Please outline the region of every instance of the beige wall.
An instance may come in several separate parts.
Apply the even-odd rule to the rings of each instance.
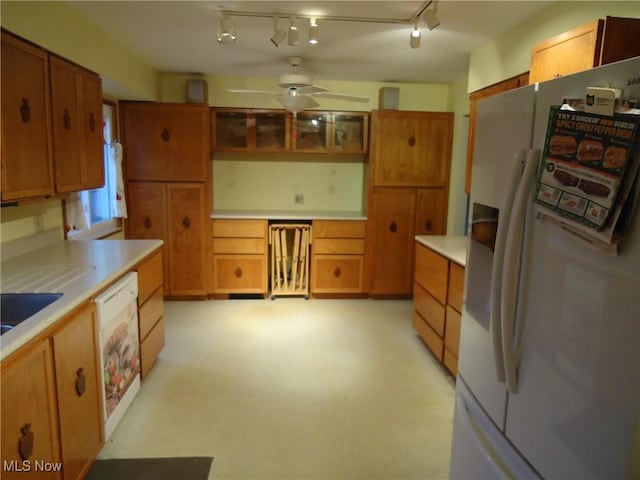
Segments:
[[[507,31],[471,52],[468,80],[468,91],[472,92],[529,70],[531,49],[536,43],[596,19],[612,16],[640,18],[640,2],[636,1],[609,2],[573,1],[558,1],[534,17]]]

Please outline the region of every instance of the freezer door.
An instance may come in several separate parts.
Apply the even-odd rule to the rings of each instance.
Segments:
[[[459,378],[456,387],[456,406],[454,419],[450,476],[451,480],[490,479],[514,479],[523,480],[540,478],[521,455],[512,447],[495,425],[482,410],[464,383]]]
[[[532,85],[489,98],[479,103],[477,113],[470,214],[471,236],[465,273],[465,299],[462,318],[459,364],[459,375],[463,378],[485,410],[499,427],[503,428],[507,394],[496,367],[492,335],[496,331],[490,327],[491,307],[491,289],[497,282],[492,274],[494,263],[499,262],[499,256],[494,255],[494,239],[497,228],[508,223],[508,213],[510,184],[518,180],[524,158],[530,146],[533,123],[535,90]]]
[[[631,234],[625,239],[620,256],[611,256],[596,252],[555,227],[532,218],[525,241],[518,307],[518,320],[521,358],[518,373],[518,393],[509,396],[505,434],[544,478],[630,478],[639,473],[640,404],[640,211],[635,211]],[[627,87],[627,80],[638,77],[640,59],[607,67],[541,84],[535,142],[542,147],[549,104],[559,103],[563,97],[584,95],[585,86],[608,84],[624,86],[625,91],[638,98],[640,85]]]

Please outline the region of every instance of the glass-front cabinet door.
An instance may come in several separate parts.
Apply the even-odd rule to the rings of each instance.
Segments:
[[[255,150],[264,151],[281,151],[289,149],[289,137],[287,133],[289,129],[289,118],[285,111],[257,111],[253,113],[254,117],[253,122],[255,126]]]
[[[332,114],[333,120],[333,131],[331,149],[334,153],[366,153],[368,150],[368,114],[364,113],[357,113],[335,112]]]
[[[304,152],[311,152],[315,153],[328,151],[328,140],[329,112],[310,112],[299,112],[294,120],[293,143],[293,150]]]
[[[248,112],[239,110],[214,110],[212,117],[212,140],[214,149],[231,151],[235,150],[240,151],[246,151],[249,147],[248,118]]]

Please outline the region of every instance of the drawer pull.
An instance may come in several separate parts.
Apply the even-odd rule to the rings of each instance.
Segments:
[[[433,227],[433,222],[431,220],[427,220],[425,224],[425,227],[427,231],[431,231]]]
[[[166,128],[165,127],[162,131],[161,136],[163,141],[168,142],[170,138],[170,133],[168,129]]]
[[[22,435],[19,440],[19,452],[22,460],[26,460],[32,455],[33,451],[34,435],[31,429],[31,423],[26,423],[21,429]]]
[[[237,267],[234,272],[235,277],[237,278],[241,278],[243,274],[243,272],[241,268],[239,267]]]
[[[150,218],[146,216],[143,222],[144,228],[149,229],[151,228],[152,224],[152,222]]]
[[[182,224],[184,228],[188,229],[191,225],[191,223],[189,217],[184,217],[182,221]]]
[[[340,266],[336,267],[333,273],[336,278],[340,277],[342,272],[341,271]]]
[[[78,397],[82,397],[86,390],[86,376],[85,376],[83,368],[82,367],[77,370],[76,386],[75,384],[75,386]]]
[[[20,112],[21,118],[23,123],[29,123],[30,121],[30,107],[28,98],[23,98],[22,100],[22,104],[20,108]]]
[[[96,123],[95,117],[93,112],[91,112],[89,118],[89,126],[90,132],[95,133]]]
[[[389,226],[389,230],[393,233],[396,233],[398,229],[397,223],[394,221],[392,221]]]
[[[63,120],[64,127],[67,131],[68,130],[71,128],[71,119],[70,114],[67,108],[64,109]]]
[[[411,135],[408,140],[408,143],[409,147],[414,147],[416,143],[416,140],[415,135]]]

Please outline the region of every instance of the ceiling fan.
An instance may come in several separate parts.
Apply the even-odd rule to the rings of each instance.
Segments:
[[[341,100],[360,102],[365,103],[369,101],[368,97],[340,94],[331,92],[327,89],[313,84],[310,76],[298,73],[298,68],[301,64],[303,59],[300,57],[289,57],[289,62],[292,68],[292,73],[280,76],[278,86],[285,90],[280,92],[276,91],[236,89],[228,89],[229,92],[238,93],[253,93],[277,95],[277,99],[283,106],[287,110],[295,114],[305,109],[315,107],[320,105],[314,98],[327,98]]]

